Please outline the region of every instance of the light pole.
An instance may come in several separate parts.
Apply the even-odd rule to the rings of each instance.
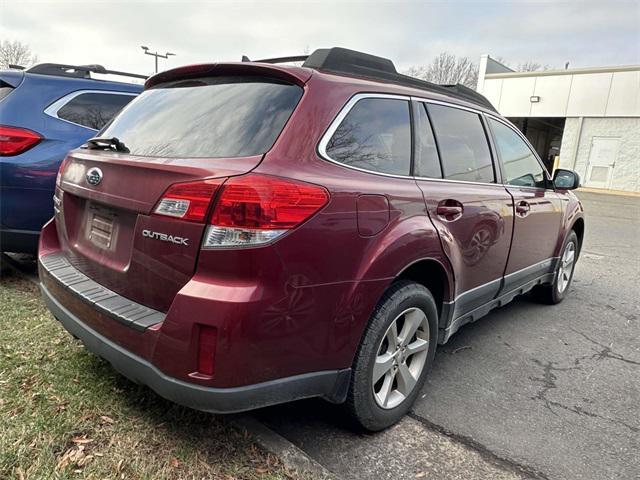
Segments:
[[[155,73],[159,72],[158,71],[158,58],[163,58],[167,59],[170,56],[175,56],[176,54],[168,52],[167,51],[164,55],[157,53],[159,52],[151,52],[149,51],[149,47],[145,46],[141,46],[141,47],[146,55],[150,55],[155,57]]]

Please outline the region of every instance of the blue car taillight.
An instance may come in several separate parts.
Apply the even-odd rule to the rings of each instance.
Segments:
[[[0,156],[12,156],[20,154],[26,151],[34,146],[42,140],[42,136],[37,133],[27,129],[16,127],[0,125]]]

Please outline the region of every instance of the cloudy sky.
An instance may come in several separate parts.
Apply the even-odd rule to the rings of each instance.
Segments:
[[[640,63],[640,0],[587,2],[575,1],[396,1],[392,2],[268,1],[197,1],[131,1],[125,2],[100,0],[31,2],[23,0],[0,0],[0,39],[17,40],[28,44],[41,61],[82,64],[99,63],[109,68],[152,73],[154,58],[143,55],[140,44],[162,52],[171,51],[178,55],[161,61],[161,69],[189,63],[225,60],[238,61],[243,54],[253,58],[300,54],[307,50],[331,46],[342,46],[392,58],[399,69],[427,63],[440,52],[447,51],[477,60],[483,52],[515,64],[531,60],[561,68],[567,60],[574,67]]]

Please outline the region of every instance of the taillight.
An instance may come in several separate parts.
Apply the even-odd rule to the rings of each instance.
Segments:
[[[57,173],[56,178],[56,185],[57,187],[61,187],[61,183],[64,170],[68,161],[69,157],[65,157],[60,166]]]
[[[173,184],[166,191],[154,209],[155,214],[173,217],[195,222],[204,222],[212,198],[222,180],[203,180],[199,181]]]
[[[43,139],[43,138],[37,133],[27,129],[0,125],[0,156],[10,156],[17,155],[26,151],[34,146]]]
[[[329,201],[329,194],[323,187],[291,180],[254,174],[230,178],[224,185],[215,206],[203,243],[204,248],[257,245],[267,243],[277,238],[305,221],[321,209]]]

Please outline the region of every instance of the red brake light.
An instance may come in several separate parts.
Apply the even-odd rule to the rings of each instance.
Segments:
[[[174,217],[189,221],[198,222],[204,222],[212,198],[215,192],[222,181],[218,179],[173,184],[168,188],[154,209],[155,214]]]
[[[0,156],[11,156],[19,154],[31,148],[41,141],[42,137],[37,133],[27,129],[0,125]]]
[[[309,184],[260,175],[246,175],[239,177],[231,178],[224,184],[222,192],[216,204],[210,223],[220,227],[236,227],[265,230],[280,229],[292,229],[313,215],[327,203],[329,196],[324,188]]]
[[[223,186],[214,209],[203,243],[203,248],[254,246],[272,242],[312,216],[328,203],[329,194],[323,187],[291,180],[254,174],[230,178]]]

